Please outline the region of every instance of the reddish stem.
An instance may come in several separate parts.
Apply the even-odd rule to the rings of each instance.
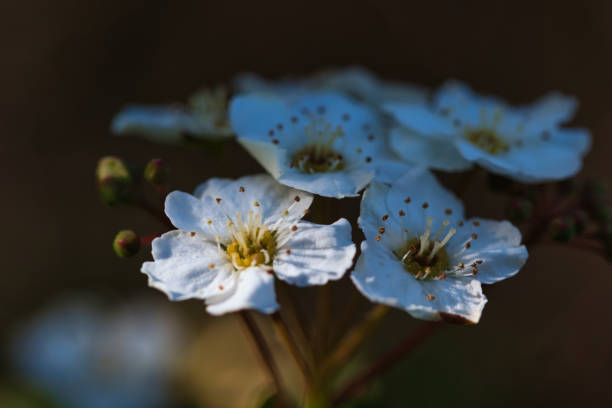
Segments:
[[[353,397],[365,386],[374,379],[400,361],[403,357],[422,343],[436,331],[442,325],[437,322],[427,322],[420,326],[399,344],[387,352],[377,360],[358,374],[343,387],[338,391],[333,399],[333,406],[337,406]]]
[[[141,237],[140,240],[141,245],[150,245],[154,239],[161,236],[162,234],[163,233],[160,233],[156,234],[152,234]]]

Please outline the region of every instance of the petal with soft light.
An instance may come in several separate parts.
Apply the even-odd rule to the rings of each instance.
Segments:
[[[379,244],[370,244],[366,240],[361,244],[362,253],[351,276],[352,280],[361,293],[372,301],[402,309],[416,318],[435,321],[448,320],[455,322],[460,321],[466,323],[477,323],[487,300],[483,293],[478,280],[467,278],[448,278],[441,280],[418,280],[403,268],[402,263],[395,255]]]
[[[403,159],[414,164],[437,170],[450,171],[458,171],[465,170],[471,167],[472,163],[464,158],[454,144],[446,140],[440,140],[425,136],[413,131],[403,128],[398,127],[391,130],[389,136],[389,142],[392,149]]]
[[[274,290],[274,277],[270,268],[262,267],[251,267],[238,272],[234,290],[227,296],[219,298],[207,299],[207,311],[213,315],[220,315],[247,309],[252,309],[267,314],[273,313],[279,309]]]
[[[330,225],[321,225],[308,222],[300,222],[296,231],[291,237],[286,244],[279,248],[273,264],[274,271],[279,278],[289,283],[299,286],[322,285],[331,280],[336,280],[341,278],[347,270],[351,267],[356,248],[351,238],[351,224],[345,219],[341,219]]]
[[[225,290],[231,290],[234,283],[233,268],[223,256],[215,244],[208,241],[197,235],[193,236],[189,233],[177,230],[166,233],[152,241],[153,262],[145,262],[140,270],[149,277],[149,286],[154,287],[166,293],[171,300],[182,300],[190,298],[204,299],[210,296],[216,295]]]

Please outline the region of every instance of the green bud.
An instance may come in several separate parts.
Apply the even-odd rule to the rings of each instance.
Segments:
[[[559,217],[552,220],[549,225],[549,233],[552,239],[559,242],[567,242],[574,237],[576,232],[574,218],[567,216]]]
[[[487,185],[490,190],[496,192],[503,192],[509,190],[513,183],[511,179],[498,175],[490,173],[487,173]]]
[[[144,173],[144,178],[150,183],[157,186],[164,184],[167,180],[168,172],[168,167],[165,162],[161,159],[153,159],[148,162],[145,168]]]
[[[134,255],[139,252],[140,246],[140,238],[134,231],[130,230],[121,230],[116,236],[113,242],[113,248],[115,252],[119,257],[124,258],[130,257]]]
[[[515,224],[519,224],[531,218],[533,211],[533,203],[529,200],[525,198],[519,197],[521,198],[515,198],[511,201],[506,209],[506,213],[508,218]]]
[[[117,157],[107,156],[99,160],[96,171],[96,175],[100,196],[105,203],[112,205],[123,202],[128,198],[130,192],[130,188],[132,184],[132,178],[123,161]]]

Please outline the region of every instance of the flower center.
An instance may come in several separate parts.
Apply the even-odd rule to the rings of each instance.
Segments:
[[[291,160],[291,167],[295,167],[303,173],[318,173],[338,171],[344,168],[344,161],[342,155],[333,150],[333,146],[336,139],[344,136],[343,129],[339,124],[334,130],[331,124],[323,118],[319,117],[318,119],[312,118],[310,124],[304,127],[305,136],[307,145],[294,154]]]
[[[189,102],[194,112],[196,112],[204,121],[212,124],[216,127],[223,128],[230,126],[227,114],[227,107],[228,97],[226,88],[222,86],[219,86],[213,89],[204,89],[192,96]]]
[[[223,257],[227,257],[236,271],[259,265],[271,265],[277,252],[282,249],[291,252],[285,246],[290,240],[294,233],[298,230],[298,226],[293,223],[297,221],[291,214],[295,207],[301,200],[300,196],[296,195],[292,203],[286,209],[282,210],[280,216],[271,224],[266,224],[263,219],[262,204],[258,201],[252,202],[255,210],[249,210],[245,221],[241,213],[236,213],[233,218],[228,214],[224,214],[224,219],[227,220],[222,228],[226,229],[228,239],[223,239],[219,230],[220,226],[211,219],[207,219],[206,223],[210,231],[214,233],[217,246]],[[223,198],[219,197],[214,199],[219,206],[223,202]],[[240,186],[238,190],[241,194],[246,191],[245,187]],[[195,231],[190,234],[195,237]]]
[[[443,273],[449,269],[450,263],[448,254],[444,247],[456,232],[456,228],[450,228],[444,237],[440,240],[442,236],[449,224],[449,220],[444,220],[440,229],[435,238],[430,239],[431,233],[431,228],[433,221],[433,217],[428,217],[427,222],[427,230],[420,236],[408,240],[405,246],[394,252],[402,262],[406,270],[418,279],[431,279],[440,278]]]
[[[478,128],[474,129],[469,129],[465,130],[464,138],[481,149],[489,153],[494,155],[508,152],[510,150],[510,146],[501,138],[499,136],[495,130],[488,128]]]
[[[276,230],[270,230],[267,226],[262,224],[260,214],[254,216],[254,211],[249,211],[248,223],[244,224],[241,214],[236,214],[235,219],[235,223],[230,220],[227,221],[227,228],[233,241],[225,247],[225,250],[235,268],[239,270],[249,267],[264,264],[270,265],[277,249]]]
[[[421,252],[421,243],[419,238],[413,238],[407,242],[405,246],[395,253],[402,260],[404,268],[415,277],[425,279],[432,279],[440,276],[445,271],[449,269],[449,258],[445,248],[439,248],[434,255],[430,257],[433,251],[434,246],[428,244],[426,250]]]
[[[253,234],[248,234],[241,240],[235,240],[227,246],[226,251],[231,260],[233,265],[238,269],[265,264],[270,265],[276,250],[276,245],[275,232],[267,231],[260,235],[261,229]],[[255,239],[251,238],[254,234]]]

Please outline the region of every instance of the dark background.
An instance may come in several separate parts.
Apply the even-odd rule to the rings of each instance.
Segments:
[[[193,3],[129,0],[118,2],[49,1],[4,2],[0,7],[0,98],[1,216],[2,288],[0,318],[3,338],[26,317],[63,292],[85,289],[121,299],[135,292],[148,292],[145,277],[137,271],[143,258],[120,262],[109,247],[116,230],[128,227],[150,234],[160,227],[136,209],[108,209],[97,198],[93,173],[98,157],[113,153],[137,162],[161,156],[172,164],[174,186],[187,191],[210,176],[234,177],[260,170],[258,164],[236,146],[224,151],[225,168],[215,170],[212,158],[196,149],[156,145],[139,140],[111,138],[108,129],[112,116],[127,102],[163,103],[181,101],[201,86],[227,82],[238,72],[253,71],[268,77],[307,74],[324,67],[362,64],[384,77],[435,86],[450,77],[467,81],[478,91],[497,94],[515,103],[527,102],[553,88],[578,96],[582,104],[574,124],[592,129],[594,146],[579,177],[600,176],[612,181],[610,153],[612,58],[612,6],[607,2],[421,2],[366,1],[252,2],[222,1]],[[612,267],[603,260],[578,251],[545,246],[533,250],[527,267],[517,277],[497,285],[478,327],[451,327],[385,377],[384,392],[399,407],[412,402],[432,407],[444,401],[462,405],[512,406],[516,404],[574,406],[612,403],[610,294],[612,287]],[[413,325],[405,314],[396,313],[381,336],[388,344],[397,338],[394,328]],[[486,201],[476,192],[470,198],[482,215],[501,216],[496,200]],[[200,304],[193,301],[184,308],[206,316]]]

